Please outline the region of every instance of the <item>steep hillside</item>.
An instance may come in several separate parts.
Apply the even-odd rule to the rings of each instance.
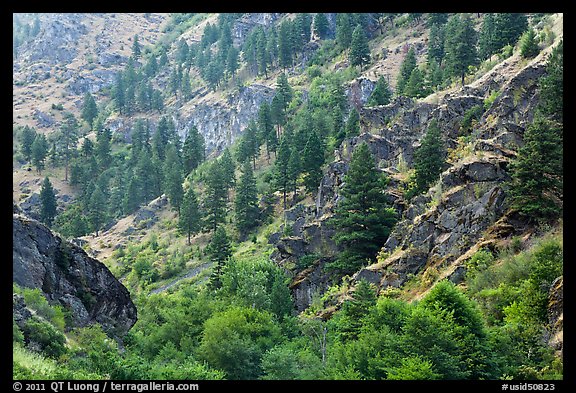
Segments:
[[[138,311],[138,319],[125,317],[123,332],[130,331],[122,352],[104,345],[82,352],[83,333],[105,340],[98,331],[78,330],[53,354],[18,337],[26,327],[14,319],[19,369],[25,375],[33,369],[34,353],[65,361],[67,371],[80,364],[78,378],[147,379],[562,379],[563,321],[562,217],[563,65],[563,14],[277,13],[199,14],[103,14],[22,14],[14,16],[13,167],[13,201],[21,210],[71,240],[77,253],[102,261],[126,288]],[[56,297],[50,290],[55,284],[25,281],[28,259],[15,249],[16,284],[40,288],[53,308],[61,297],[83,298],[63,280]],[[95,322],[106,327],[108,306],[86,310],[81,326]],[[15,304],[19,304],[22,290],[15,286]],[[48,359],[38,360],[52,370]]]

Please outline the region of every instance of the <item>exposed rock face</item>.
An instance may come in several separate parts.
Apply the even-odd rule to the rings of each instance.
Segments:
[[[84,326],[96,322],[101,324],[106,331],[121,337],[133,326],[137,319],[137,311],[126,288],[115,278],[105,265],[89,256],[80,248],[62,239],[43,224],[19,214],[13,214],[13,281],[22,287],[39,288],[51,303],[58,303],[70,311],[74,326]]]

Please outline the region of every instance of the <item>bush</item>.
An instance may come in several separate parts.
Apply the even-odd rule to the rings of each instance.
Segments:
[[[24,329],[24,337],[29,344],[32,342],[37,343],[40,347],[41,351],[48,356],[56,359],[67,352],[65,345],[65,336],[53,326],[49,323],[33,315],[26,323]]]

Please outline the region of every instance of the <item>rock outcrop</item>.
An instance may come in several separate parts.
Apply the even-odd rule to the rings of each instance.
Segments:
[[[133,326],[137,319],[137,310],[130,298],[128,290],[116,279],[105,265],[89,256],[81,248],[64,240],[41,223],[15,212],[13,216],[13,281],[23,287],[40,289],[51,304],[61,304],[70,314],[73,326],[84,326],[94,323],[99,323],[111,334],[121,337]]]

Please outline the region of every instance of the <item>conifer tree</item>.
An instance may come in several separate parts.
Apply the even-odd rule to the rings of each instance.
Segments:
[[[48,151],[48,143],[46,138],[44,134],[38,133],[35,138],[31,148],[31,159],[33,164],[36,168],[38,173],[40,174],[45,165],[45,161]]]
[[[184,233],[186,233],[188,245],[190,245],[190,239],[191,235],[199,232],[202,227],[202,216],[198,200],[192,184],[191,183],[184,195],[181,207],[178,223],[178,228]]]
[[[236,192],[236,196],[234,204],[234,208],[236,219],[236,227],[243,239],[246,233],[257,225],[259,216],[256,182],[250,162],[246,161],[242,168],[242,173],[239,180]]]
[[[416,68],[416,57],[414,48],[410,47],[401,65],[400,71],[398,76],[396,88],[396,94],[399,96],[404,94],[405,87],[407,83],[414,68]]]
[[[282,192],[283,196],[283,205],[285,211],[286,209],[286,199],[287,193],[289,189],[289,179],[288,168],[290,157],[290,148],[289,141],[284,136],[281,140],[278,150],[276,160],[274,164],[274,185],[276,190]]]
[[[166,155],[166,159],[163,167],[165,186],[165,192],[173,208],[177,210],[179,215],[184,195],[184,192],[182,186],[183,181],[182,164],[176,148],[172,145],[169,145]]]
[[[348,171],[345,176],[344,185],[340,193],[342,197],[335,211],[335,217],[331,220],[336,230],[334,240],[344,249],[334,261],[326,266],[331,269],[337,270],[344,274],[349,274],[355,272],[363,265],[374,259],[386,240],[396,220],[396,212],[391,208],[384,193],[387,181],[376,166],[374,158],[370,152],[367,144],[363,141],[353,152]]]
[[[415,98],[420,98],[425,96],[424,79],[422,72],[419,67],[415,67],[412,72],[404,90],[404,94],[408,97]]]
[[[429,188],[431,184],[437,180],[445,165],[445,150],[442,139],[440,129],[436,120],[432,120],[428,127],[427,132],[422,141],[420,147],[414,152],[415,182],[415,188],[409,192],[409,196],[418,194],[424,192]]]
[[[206,250],[211,260],[215,262],[216,265],[210,279],[210,284],[212,288],[221,288],[221,277],[225,263],[232,256],[231,244],[225,229],[223,226],[218,226],[214,233],[210,242]]]
[[[392,96],[392,92],[388,83],[384,76],[380,76],[375,86],[375,87],[370,96],[367,103],[368,106],[385,105],[389,104]]]
[[[524,145],[520,149],[517,157],[512,163],[511,199],[513,207],[530,220],[552,219],[561,216],[563,205],[563,156],[562,129],[555,123],[546,119],[542,115],[537,115],[532,124],[528,126],[524,136]]]
[[[360,119],[359,112],[354,108],[353,107],[346,122],[345,129],[345,133],[347,138],[352,138],[350,137],[358,136],[360,133]]]
[[[477,41],[477,34],[473,26],[472,20],[468,14],[462,15],[453,15],[449,20],[446,26],[446,33],[445,48],[446,54],[445,58],[446,62],[446,68],[450,75],[461,78],[461,84],[464,85],[465,77],[469,66],[478,64],[478,55],[476,47]]]
[[[222,170],[224,184],[227,190],[231,189],[235,184],[236,181],[235,174],[236,165],[228,147],[226,147],[223,152],[221,158],[220,157]]]
[[[98,115],[98,109],[95,101],[93,97],[90,92],[86,92],[83,103],[82,108],[81,118],[87,122],[92,130],[94,120]]]
[[[538,55],[540,50],[536,39],[536,35],[534,29],[530,28],[521,36],[520,41],[520,53],[522,57],[527,58],[532,58]]]
[[[58,139],[64,157],[65,173],[65,181],[68,181],[69,164],[72,153],[76,151],[76,146],[78,138],[78,125],[77,121],[75,117],[72,113],[68,112],[64,114],[64,120],[62,125],[60,128],[61,138]]]
[[[204,137],[199,132],[196,126],[192,125],[189,130],[187,134],[184,142],[182,155],[184,162],[184,169],[186,174],[195,169],[204,161],[205,155],[205,144]]]
[[[98,233],[101,227],[106,221],[106,213],[107,201],[105,195],[99,186],[96,186],[90,197],[88,209],[89,213],[89,219],[93,229],[95,230],[95,235],[98,236]]]
[[[54,189],[48,177],[45,177],[40,192],[40,199],[41,203],[40,210],[40,220],[49,227],[51,227],[57,212],[57,205],[55,193]]]
[[[258,128],[260,136],[260,140],[264,141],[266,145],[267,158],[270,159],[270,151],[275,152],[277,145],[278,141],[276,133],[273,124],[270,111],[270,106],[267,102],[263,102],[259,108],[258,119]]]
[[[315,194],[317,192],[322,175],[321,167],[324,163],[324,158],[323,154],[324,150],[322,143],[316,132],[312,131],[305,145],[302,160],[302,172],[304,172],[304,184],[308,192]]]
[[[141,54],[141,44],[140,46],[138,35],[135,35],[133,39],[132,52],[132,56],[135,60],[136,59],[140,58]]]
[[[563,40],[553,50],[549,56],[546,68],[546,75],[539,80],[540,92],[540,98],[539,107],[543,114],[553,120],[563,123]]]
[[[349,52],[350,64],[353,66],[360,66],[360,70],[366,64],[370,62],[371,57],[368,43],[368,39],[361,25],[357,25],[353,32],[350,47],[350,54]]]
[[[325,13],[317,13],[314,18],[314,30],[315,34],[317,34],[320,39],[324,39],[327,38],[327,34],[329,30],[329,23]]]
[[[496,29],[495,18],[494,13],[486,13],[483,18],[482,25],[479,33],[478,42],[478,54],[481,59],[485,59],[489,58],[492,54],[496,53],[500,48],[497,47],[497,40],[496,36],[498,33]]]
[[[227,189],[225,186],[224,176],[222,166],[220,161],[216,159],[210,166],[205,180],[206,184],[206,190],[204,202],[205,220],[208,228],[215,230],[220,223],[224,223],[226,218],[226,209]]]
[[[21,140],[21,152],[26,160],[30,162],[32,155],[32,146],[37,134],[35,130],[27,125],[22,129]]]
[[[353,33],[349,14],[345,13],[338,13],[336,17],[336,41],[340,49],[343,50],[349,48],[352,40],[352,33]]]

